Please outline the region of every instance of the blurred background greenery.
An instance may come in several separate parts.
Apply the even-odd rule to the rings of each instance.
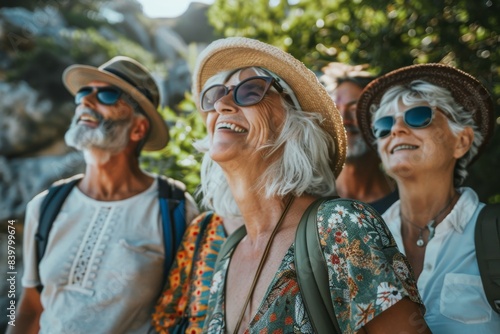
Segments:
[[[178,180],[182,180],[186,185],[188,190],[193,194],[200,183],[200,168],[202,155],[192,148],[193,140],[203,138],[206,133],[205,127],[199,116],[195,111],[196,107],[189,97],[179,104],[180,113],[176,114],[170,108],[163,108],[162,113],[170,125],[170,143],[163,150],[155,152],[144,152],[141,158],[142,165],[146,170],[153,171],[159,174],[168,176]]]
[[[280,47],[302,60],[309,67],[318,73],[328,62],[336,61],[354,64],[369,64],[375,74],[383,74],[400,67],[419,63],[440,62],[455,66],[477,77],[493,95],[496,112],[496,123],[499,124],[500,84],[500,1],[494,0],[471,1],[467,0],[367,0],[256,0],[252,1],[238,0],[216,0],[209,10],[209,18],[217,33],[227,36],[242,36],[256,38]],[[500,135],[497,130],[491,142],[480,159],[471,166],[466,184],[476,190],[483,201],[500,202],[500,178],[498,173],[500,158]]]

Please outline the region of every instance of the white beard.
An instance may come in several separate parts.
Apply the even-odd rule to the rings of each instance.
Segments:
[[[102,116],[90,109],[83,110],[83,112],[90,114],[99,120],[99,124],[97,128],[91,128],[85,125],[78,124],[78,120],[82,112],[78,114],[75,114],[70,127],[66,133],[64,138],[67,145],[81,151],[97,149],[107,152],[109,152],[110,156],[115,154],[123,150],[129,142],[129,134],[132,123],[132,121],[127,119],[117,120],[103,120]]]
[[[363,156],[370,150],[369,146],[361,136],[362,135],[358,135],[349,143],[351,144],[348,148],[346,154],[346,159],[347,161],[352,160],[354,160]]]

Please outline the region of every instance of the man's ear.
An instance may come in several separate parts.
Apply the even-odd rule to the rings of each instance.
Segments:
[[[465,127],[465,129],[460,132],[457,137],[456,146],[455,144],[454,158],[459,159],[465,155],[469,150],[472,145],[474,137],[474,133],[471,127]]]
[[[131,141],[138,142],[145,138],[148,132],[149,128],[149,121],[144,117],[135,117],[131,130],[130,137]]]

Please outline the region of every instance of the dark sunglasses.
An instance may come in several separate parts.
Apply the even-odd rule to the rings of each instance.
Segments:
[[[265,76],[253,76],[242,81],[235,86],[228,87],[221,84],[214,85],[207,88],[202,92],[200,102],[201,110],[205,112],[211,111],[215,109],[214,105],[219,100],[233,90],[233,101],[239,106],[251,106],[260,103],[272,85],[279,93],[283,93],[283,88],[274,78]]]
[[[102,87],[95,87],[87,86],[82,88],[75,94],[75,104],[78,105],[82,103],[82,99],[86,96],[90,95],[95,91],[97,91],[96,96],[98,102],[104,105],[114,105],[120,98],[122,94],[121,90],[115,87],[108,86]]]
[[[434,114],[433,108],[426,106],[418,106],[404,111],[403,115],[403,119],[406,125],[407,125],[411,128],[419,129],[420,128],[424,128],[431,124]],[[395,123],[395,115],[385,116],[378,119],[373,123],[372,128],[373,133],[376,139],[380,139],[388,136],[391,132],[392,127]]]

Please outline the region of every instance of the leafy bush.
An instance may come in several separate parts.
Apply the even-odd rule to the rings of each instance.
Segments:
[[[170,131],[170,140],[166,148],[160,151],[152,152],[143,152],[141,159],[141,164],[144,169],[179,180],[186,184],[188,191],[193,195],[200,183],[200,169],[202,154],[196,151],[192,145],[195,140],[203,138],[206,134],[204,123],[196,110],[196,108],[189,96],[178,106],[181,111],[178,115],[168,108],[162,109],[162,114],[167,121]]]

